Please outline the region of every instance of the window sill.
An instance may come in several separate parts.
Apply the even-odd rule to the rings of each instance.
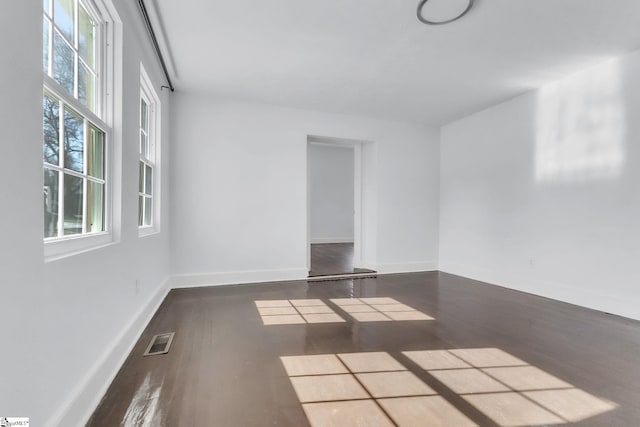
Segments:
[[[113,235],[109,233],[98,233],[96,234],[71,236],[44,242],[44,258],[45,262],[55,261],[97,249],[114,244]]]
[[[160,233],[160,231],[156,228],[152,226],[148,226],[146,227],[139,227],[139,237],[145,237],[155,235]]]

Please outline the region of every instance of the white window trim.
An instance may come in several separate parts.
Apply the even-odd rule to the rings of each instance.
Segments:
[[[119,237],[119,227],[114,218],[116,211],[116,184],[121,180],[116,180],[114,163],[116,148],[120,146],[121,134],[115,127],[121,123],[116,123],[116,112],[121,112],[121,107],[116,106],[115,100],[116,88],[121,93],[122,83],[121,69],[122,59],[122,22],[111,0],[84,0],[83,4],[102,19],[101,20],[96,43],[100,43],[96,56],[99,88],[96,99],[97,111],[102,113],[102,119],[79,102],[43,70],[43,95],[46,90],[77,111],[104,131],[106,144],[105,151],[105,231],[100,232],[43,239],[45,262],[55,261],[116,243]]]
[[[114,243],[113,235],[108,232],[95,233],[82,235],[74,235],[62,237],[55,240],[45,242],[45,261],[53,261],[82,253],[91,250],[108,246]]]
[[[148,101],[149,109],[147,113],[149,125],[149,133],[148,137],[149,151],[152,155],[153,159],[146,158],[139,152],[139,161],[146,160],[152,160],[153,167],[152,186],[153,190],[152,199],[152,216],[151,225],[138,227],[139,233],[139,237],[144,237],[160,233],[161,227],[161,143],[161,120],[162,115],[160,98],[154,88],[150,78],[142,63],[140,65],[140,97]],[[138,122],[140,115],[140,111],[138,114]]]

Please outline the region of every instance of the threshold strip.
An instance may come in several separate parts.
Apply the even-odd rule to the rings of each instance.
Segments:
[[[351,273],[331,275],[315,276],[311,276],[306,279],[307,282],[325,281],[340,280],[356,279],[369,278],[377,278],[377,272],[369,272],[367,273]]]

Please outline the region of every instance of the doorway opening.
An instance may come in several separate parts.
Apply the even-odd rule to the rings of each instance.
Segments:
[[[376,273],[363,266],[363,187],[364,183],[363,142],[330,138],[309,137],[307,146],[308,172],[308,263],[309,277],[313,278],[340,275],[355,275]]]

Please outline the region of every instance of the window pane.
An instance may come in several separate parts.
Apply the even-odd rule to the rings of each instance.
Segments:
[[[89,66],[95,69],[95,29],[94,22],[84,8],[85,7],[80,6],[79,11],[79,53],[87,62]]]
[[[144,217],[144,198],[143,196],[139,196],[139,219],[138,224],[139,226],[143,226],[144,225],[143,221]]]
[[[44,171],[44,237],[56,237],[58,234],[58,210],[59,188],[59,172],[45,168]]]
[[[83,212],[83,179],[68,174],[64,174],[64,235],[82,234]]]
[[[64,115],[64,167],[79,172],[83,172],[84,135],[84,119],[68,108],[64,108]]]
[[[91,176],[102,179],[104,179],[104,162],[105,156],[104,137],[104,133],[90,124],[89,123],[88,130],[87,157],[87,173]]]
[[[146,166],[145,175],[145,194],[150,195],[152,195],[153,172],[151,167],[147,165],[144,166]]]
[[[143,157],[148,158],[148,138],[147,136],[141,128],[140,133],[140,153],[141,153]]]
[[[53,78],[72,95],[74,95],[74,53],[70,46],[67,44],[57,31],[54,31],[54,54]]]
[[[48,74],[49,54],[50,27],[51,25],[47,19],[43,19],[43,71]]]
[[[144,178],[145,164],[142,162],[140,162],[139,165],[139,193],[144,193],[144,182],[145,182]]]
[[[105,185],[91,181],[87,181],[87,196],[86,231],[89,232],[97,232],[104,231],[104,220],[105,216],[104,211],[104,186]]]
[[[148,129],[148,106],[144,99],[141,99],[141,108],[140,127],[146,131],[147,133]]]
[[[46,95],[45,94],[43,105],[43,141],[44,161],[51,164],[59,165],[59,105],[58,101]]]
[[[75,0],[54,0],[54,15],[55,23],[67,39],[73,44],[74,24],[74,14]]]
[[[81,103],[89,108],[90,110],[95,112],[95,77],[81,61],[79,61],[78,67],[78,98]]]
[[[152,199],[150,198],[145,198],[145,221],[144,225],[148,226],[152,225]]]
[[[48,14],[50,15],[50,7],[49,0],[43,0],[43,11]]]
[[[149,158],[148,145],[148,104],[141,97],[140,104],[140,130],[140,153],[145,157]]]

